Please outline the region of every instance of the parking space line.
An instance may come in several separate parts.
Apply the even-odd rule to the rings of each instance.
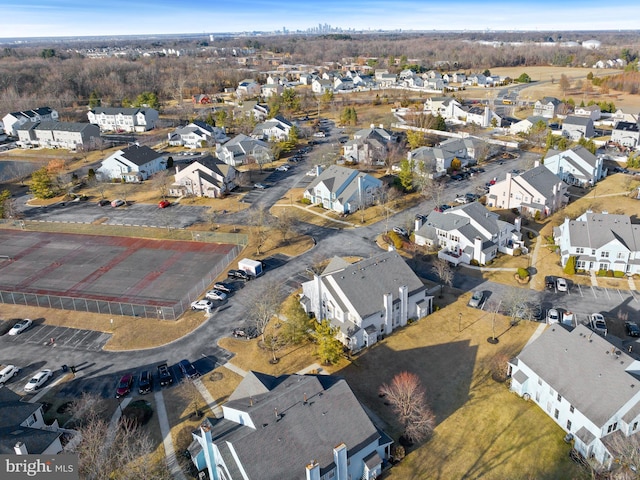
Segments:
[[[619,294],[621,299],[624,300],[625,298],[622,293],[620,289],[617,289],[617,290]]]
[[[80,330],[76,330],[69,339],[65,339],[64,344],[65,345],[66,345],[70,344],[74,337],[80,333],[82,331]]]
[[[577,284],[579,292],[582,298],[583,296],[584,298],[584,295],[580,286],[580,284]]]
[[[634,294],[632,290],[629,291],[629,292],[633,300],[636,300],[634,301],[638,302],[638,300],[636,296]]]
[[[595,298],[597,298],[597,295],[595,290],[593,286],[590,286],[592,292]]]
[[[611,299],[611,297],[608,291],[608,289],[604,288],[604,290],[608,298]]]

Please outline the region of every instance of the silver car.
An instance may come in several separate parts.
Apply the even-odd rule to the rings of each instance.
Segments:
[[[484,297],[484,293],[481,291],[475,291],[472,296],[468,303],[468,306],[471,307],[475,308],[479,308],[483,301]]]

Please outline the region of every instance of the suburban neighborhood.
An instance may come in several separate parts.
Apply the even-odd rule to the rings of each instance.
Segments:
[[[179,74],[165,92],[140,84],[119,99],[96,85],[69,105],[36,97],[15,101],[1,112],[0,161],[0,453],[6,455],[75,455],[81,478],[372,480],[378,478],[636,478],[640,436],[640,202],[639,111],[632,93],[612,93],[617,80],[638,58],[619,59],[599,41],[527,43],[532,49],[580,52],[581,64],[552,69],[546,64],[483,65],[409,58],[409,52],[387,58],[357,54],[311,64],[260,36],[230,37],[218,46],[213,34],[197,44],[121,52],[118,47],[79,49],[73,55],[90,62],[191,62],[189,73],[224,65],[224,80],[204,87]],[[345,41],[324,32],[308,41]],[[464,40],[488,51],[505,45]]]

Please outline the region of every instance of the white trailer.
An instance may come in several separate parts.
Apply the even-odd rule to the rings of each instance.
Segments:
[[[248,274],[253,277],[257,277],[263,274],[263,264],[262,262],[246,258],[238,261],[238,268],[244,271]]]

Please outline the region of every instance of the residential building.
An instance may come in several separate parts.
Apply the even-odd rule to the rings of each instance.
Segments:
[[[637,385],[640,372],[640,362],[585,326],[580,324],[572,332],[559,325],[550,326],[535,340],[526,346],[515,359],[509,362],[511,378],[511,390],[526,399],[534,402],[556,423],[571,436],[574,448],[586,458],[591,458],[608,467],[616,453],[613,449],[612,440],[617,437],[623,439],[637,433],[640,425],[640,390]]]
[[[418,172],[427,172],[430,177],[435,178],[445,175],[450,168],[454,159],[458,159],[462,167],[477,162],[484,146],[486,146],[486,142],[474,137],[467,137],[465,138],[452,138],[442,142],[434,147],[429,147],[423,146],[408,152],[407,159],[413,161],[414,167]]]
[[[213,95],[203,94],[192,95],[192,100],[194,104],[198,104],[203,105],[215,103],[216,99]]]
[[[537,100],[534,105],[533,116],[541,116],[547,118],[554,118],[559,114],[558,110],[562,102],[558,99],[554,97],[545,97],[541,100]]]
[[[268,83],[261,86],[261,94],[264,98],[268,98],[272,96],[280,96],[283,92],[284,88],[282,84],[278,83]]]
[[[266,120],[270,112],[270,107],[266,104],[261,104],[254,100],[244,100],[239,107],[240,113],[246,116],[251,117],[251,115],[256,122],[261,122]]]
[[[397,83],[397,78],[395,74],[392,74],[388,73],[386,74],[381,74],[378,79],[378,76],[375,77],[380,88],[387,88],[395,86]]]
[[[333,92],[333,81],[319,78],[315,78],[311,83],[312,87],[312,91],[317,94],[322,94],[326,92]]]
[[[591,105],[579,107],[575,107],[574,114],[580,116],[588,117],[595,122],[601,118],[601,110],[599,106],[594,104],[595,105]]]
[[[334,257],[320,275],[314,275],[314,279],[302,284],[303,293],[300,299],[301,304],[307,313],[313,314],[318,321],[328,319],[337,330],[336,338],[352,351],[356,351],[374,344],[384,336],[392,333],[395,329],[405,326],[411,318],[416,320],[432,313],[433,297],[429,295],[423,283],[406,263],[402,256],[396,251],[388,251],[352,264],[338,257]]]
[[[465,109],[466,115],[464,118],[467,124],[472,123],[480,126],[484,128],[487,128],[491,126],[501,126],[502,119],[492,110],[487,106],[473,106]]]
[[[373,204],[382,186],[382,182],[371,175],[352,169],[336,165],[330,165],[324,172],[321,166],[316,166],[316,177],[309,185],[302,195],[314,204],[321,204],[324,208],[341,213],[351,213]]]
[[[561,152],[557,150],[549,150],[545,156],[543,165],[567,184],[585,187],[594,185],[606,176],[606,170],[603,166],[603,159],[594,155],[584,147],[578,146],[571,149]]]
[[[43,121],[58,121],[59,116],[57,111],[49,107],[41,107],[36,109],[9,113],[3,117],[2,121],[4,126],[4,130],[7,135],[13,136],[17,136],[17,127],[18,127],[27,123],[39,123]]]
[[[575,269],[589,271],[614,271],[622,272],[628,275],[640,274],[640,224],[633,224],[629,215],[617,214],[610,214],[605,211],[598,213],[588,210],[574,220],[566,219],[562,224],[554,229],[553,233],[554,239],[560,250],[561,264],[565,266],[570,257],[575,257]]]
[[[24,148],[40,147],[51,148],[62,148],[72,150],[82,149],[88,150],[100,136],[100,131],[98,127],[89,123],[66,122],[50,121],[45,121],[38,123],[26,123],[15,128],[18,138],[18,145]]]
[[[197,469],[206,471],[209,479],[242,480],[280,480],[284,479],[307,480],[331,479],[336,480],[373,480],[381,475],[382,468],[389,458],[392,441],[385,433],[376,428],[345,380],[337,376],[323,375],[284,375],[276,377],[252,371],[247,374],[222,406],[223,418],[207,418],[192,435],[194,440],[188,450]]]
[[[518,122],[513,123],[509,128],[509,132],[513,135],[522,134],[528,134],[533,126],[540,122],[544,122],[545,128],[549,126],[549,118],[540,116],[530,116],[525,119]]]
[[[146,146],[133,145],[124,149],[118,150],[104,160],[103,160],[100,168],[95,172],[104,180],[112,180],[119,179],[125,182],[130,182],[134,183],[146,180],[155,173],[166,168],[166,161],[161,154]]]
[[[65,431],[58,428],[57,419],[50,425],[45,425],[43,404],[39,403],[22,401],[22,397],[7,387],[0,387],[0,409],[3,413],[0,417],[0,454],[7,455],[45,454],[50,455],[57,454],[62,451],[61,436]]]
[[[260,84],[255,81],[251,79],[245,79],[241,81],[236,89],[236,95],[238,99],[245,99],[259,96],[261,92],[261,88]]]
[[[465,113],[460,103],[452,97],[432,97],[426,100],[424,107],[425,112],[435,116],[439,115],[446,119],[458,118]]]
[[[496,257],[498,252],[513,255],[514,251],[526,252],[520,231],[520,218],[513,224],[500,220],[499,215],[488,210],[481,204],[477,202],[471,202],[441,212],[433,211],[428,215],[426,221],[416,231],[414,235],[416,245],[425,245],[439,249],[438,257],[455,264],[464,263],[468,264],[475,260],[480,264],[485,264]]]
[[[393,146],[397,144],[398,138],[394,133],[388,130],[384,129],[382,125],[377,126],[371,125],[370,128],[360,130],[354,133],[353,138],[343,145],[343,155],[345,159],[352,162],[368,164],[383,164]]]
[[[293,124],[281,115],[276,115],[276,116],[261,123],[256,126],[251,133],[251,137],[259,140],[275,142],[287,140],[289,136]]]
[[[237,172],[235,168],[210,155],[198,159],[184,168],[178,165],[176,167],[175,180],[169,189],[169,195],[174,197],[191,196],[214,198],[218,198],[228,193],[236,187],[235,180]]]
[[[534,215],[538,212],[546,217],[568,203],[567,186],[563,181],[544,166],[537,163],[535,167],[519,175],[508,172],[505,179],[492,185],[487,196],[487,206],[506,209],[516,208],[522,213]]]
[[[625,147],[636,148],[640,143],[640,127],[639,129],[640,122],[636,121],[629,122],[627,121],[617,121],[611,135],[611,141]]]
[[[213,146],[217,143],[222,143],[230,139],[225,134],[224,128],[212,126],[200,121],[195,121],[183,127],[179,127],[172,132],[168,133],[168,137],[169,145],[174,146],[182,146],[193,149]]]
[[[593,121],[590,117],[585,117],[573,115],[568,115],[564,120],[562,124],[562,134],[574,141],[577,141],[581,138],[591,138],[595,136],[595,131]]]
[[[236,167],[242,165],[252,163],[264,164],[273,161],[273,155],[269,146],[266,142],[252,138],[243,134],[240,134],[235,137],[224,144],[216,146],[216,156],[221,160],[229,165]]]
[[[158,111],[152,108],[142,107],[125,108],[111,107],[96,107],[88,112],[88,119],[90,123],[98,125],[102,132],[108,131],[113,132],[142,132],[154,129],[159,117]]]

